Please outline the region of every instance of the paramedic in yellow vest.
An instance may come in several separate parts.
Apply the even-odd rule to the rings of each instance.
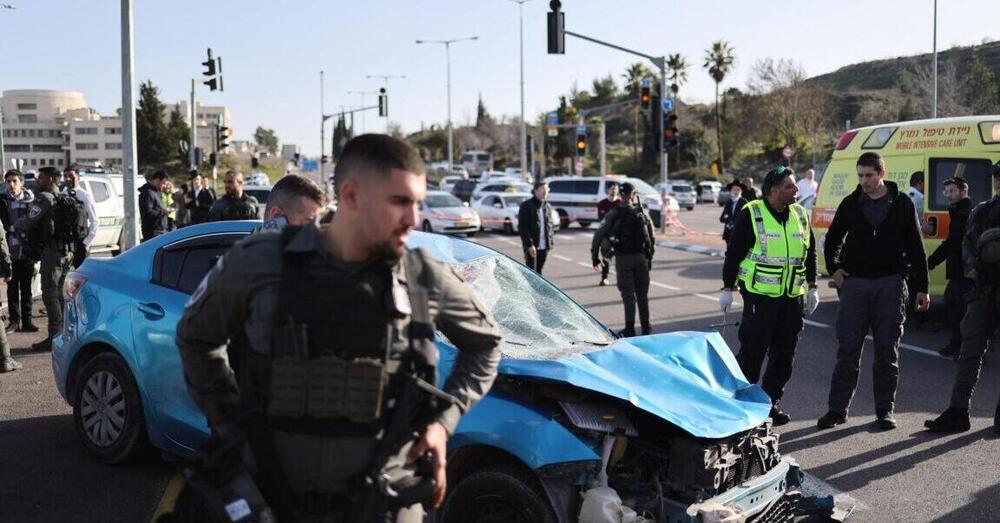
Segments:
[[[791,418],[779,408],[784,388],[792,373],[794,355],[798,339],[803,327],[803,314],[813,314],[819,302],[816,280],[816,262],[815,245],[806,209],[795,203],[798,190],[793,171],[785,167],[779,167],[768,172],[764,179],[761,198],[751,201],[739,212],[726,253],[723,271],[723,289],[718,302],[725,313],[731,307],[737,286],[744,302],[739,334],[740,349],[736,358],[748,382],[757,383],[766,356],[768,361],[761,386],[772,400],[771,417],[775,426],[787,424]]]

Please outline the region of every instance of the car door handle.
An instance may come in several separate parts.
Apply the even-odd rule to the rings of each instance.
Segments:
[[[152,320],[157,320],[163,318],[165,315],[165,311],[162,306],[156,303],[151,302],[149,303],[139,303],[137,309]]]

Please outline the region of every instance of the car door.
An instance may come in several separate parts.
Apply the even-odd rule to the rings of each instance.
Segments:
[[[97,233],[91,245],[92,249],[103,250],[114,248],[117,246],[124,218],[118,215],[119,207],[114,199],[110,182],[99,180],[88,180],[89,192],[93,199],[99,224]]]
[[[175,443],[199,441],[208,430],[203,414],[189,395],[184,379],[178,350],[175,341],[176,327],[186,302],[207,273],[234,243],[244,237],[246,233],[226,233],[199,236],[163,246],[155,254],[152,266],[151,283],[143,295],[134,297],[132,315],[133,337],[144,375],[156,377],[147,381],[147,397],[156,398],[155,413],[164,434]]]

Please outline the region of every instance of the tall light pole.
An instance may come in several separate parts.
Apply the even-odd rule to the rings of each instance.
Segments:
[[[377,91],[348,91],[347,95],[348,94],[360,94],[361,98],[361,103],[360,107],[365,107],[365,95],[369,94],[373,94],[377,95],[380,93]],[[365,112],[361,110],[361,133],[364,134],[365,132]]]
[[[443,44],[446,50],[447,84],[447,119],[448,141],[448,147],[447,156],[449,168],[453,165],[453,131],[451,115],[451,86],[450,63],[450,45],[456,42],[477,40],[479,36],[473,36],[464,38],[447,40],[416,40],[416,44]]]
[[[6,170],[6,163],[4,149],[3,135],[4,131],[3,122],[3,114],[2,107],[0,107],[0,173],[4,173]],[[0,4],[0,9],[16,10],[15,6],[7,4]]]
[[[531,166],[528,165],[527,136],[525,116],[524,89],[523,26],[523,4],[531,0],[510,0],[518,4],[519,12],[519,42],[520,64],[520,117],[521,121],[520,130],[520,164],[522,172],[522,177],[531,172]]]
[[[938,65],[937,48],[936,44],[937,40],[937,0],[934,0],[933,5],[933,61],[932,70],[933,82],[932,97],[931,118],[937,118],[938,93]]]
[[[325,165],[324,161],[325,147],[325,122],[326,120],[324,104],[324,71],[320,70],[320,94],[321,116],[320,141],[321,143],[320,149],[319,170],[319,181],[320,187],[326,187],[325,176]]]
[[[137,191],[135,180],[137,174],[136,121],[134,86],[133,14],[132,0],[121,0],[121,69],[122,105],[123,169],[124,213],[123,241],[122,250],[127,250],[138,244],[137,211]]]

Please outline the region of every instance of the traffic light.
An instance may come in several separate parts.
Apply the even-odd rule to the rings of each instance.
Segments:
[[[650,81],[647,79],[642,79],[640,89],[640,101],[642,109],[650,109],[651,93]]]
[[[677,117],[675,113],[671,112],[664,117],[664,135],[665,145],[670,146],[677,146],[679,138],[679,131],[676,125]]]
[[[211,152],[209,156],[209,164],[214,168],[217,164],[217,155],[215,152]]]
[[[300,164],[301,157],[300,153],[296,153],[295,152],[293,161],[294,165],[299,166]]]
[[[326,164],[329,163],[329,159],[328,155],[323,154],[321,158],[321,162],[322,164]]]
[[[378,112],[380,117],[388,117],[388,106],[386,90],[385,88],[380,88],[378,98]]]
[[[251,168],[253,169],[257,169],[259,165],[259,161],[257,157],[252,155],[251,160]]]
[[[207,51],[207,60],[201,63],[206,68],[202,75],[207,79],[202,83],[210,88],[211,91],[223,91],[222,69],[221,58],[214,59],[210,47]]]
[[[229,132],[229,127],[221,126],[217,128],[217,150],[221,151],[229,146],[228,140],[230,139]]]
[[[585,132],[578,132],[577,137],[576,143],[576,147],[578,155],[582,156],[586,154],[587,142],[587,137]]]
[[[549,5],[552,11],[547,14],[547,33],[548,37],[547,41],[548,45],[547,50],[548,54],[565,54],[565,35],[564,26],[565,28],[564,14],[560,12],[561,4],[560,0],[552,0]]]

